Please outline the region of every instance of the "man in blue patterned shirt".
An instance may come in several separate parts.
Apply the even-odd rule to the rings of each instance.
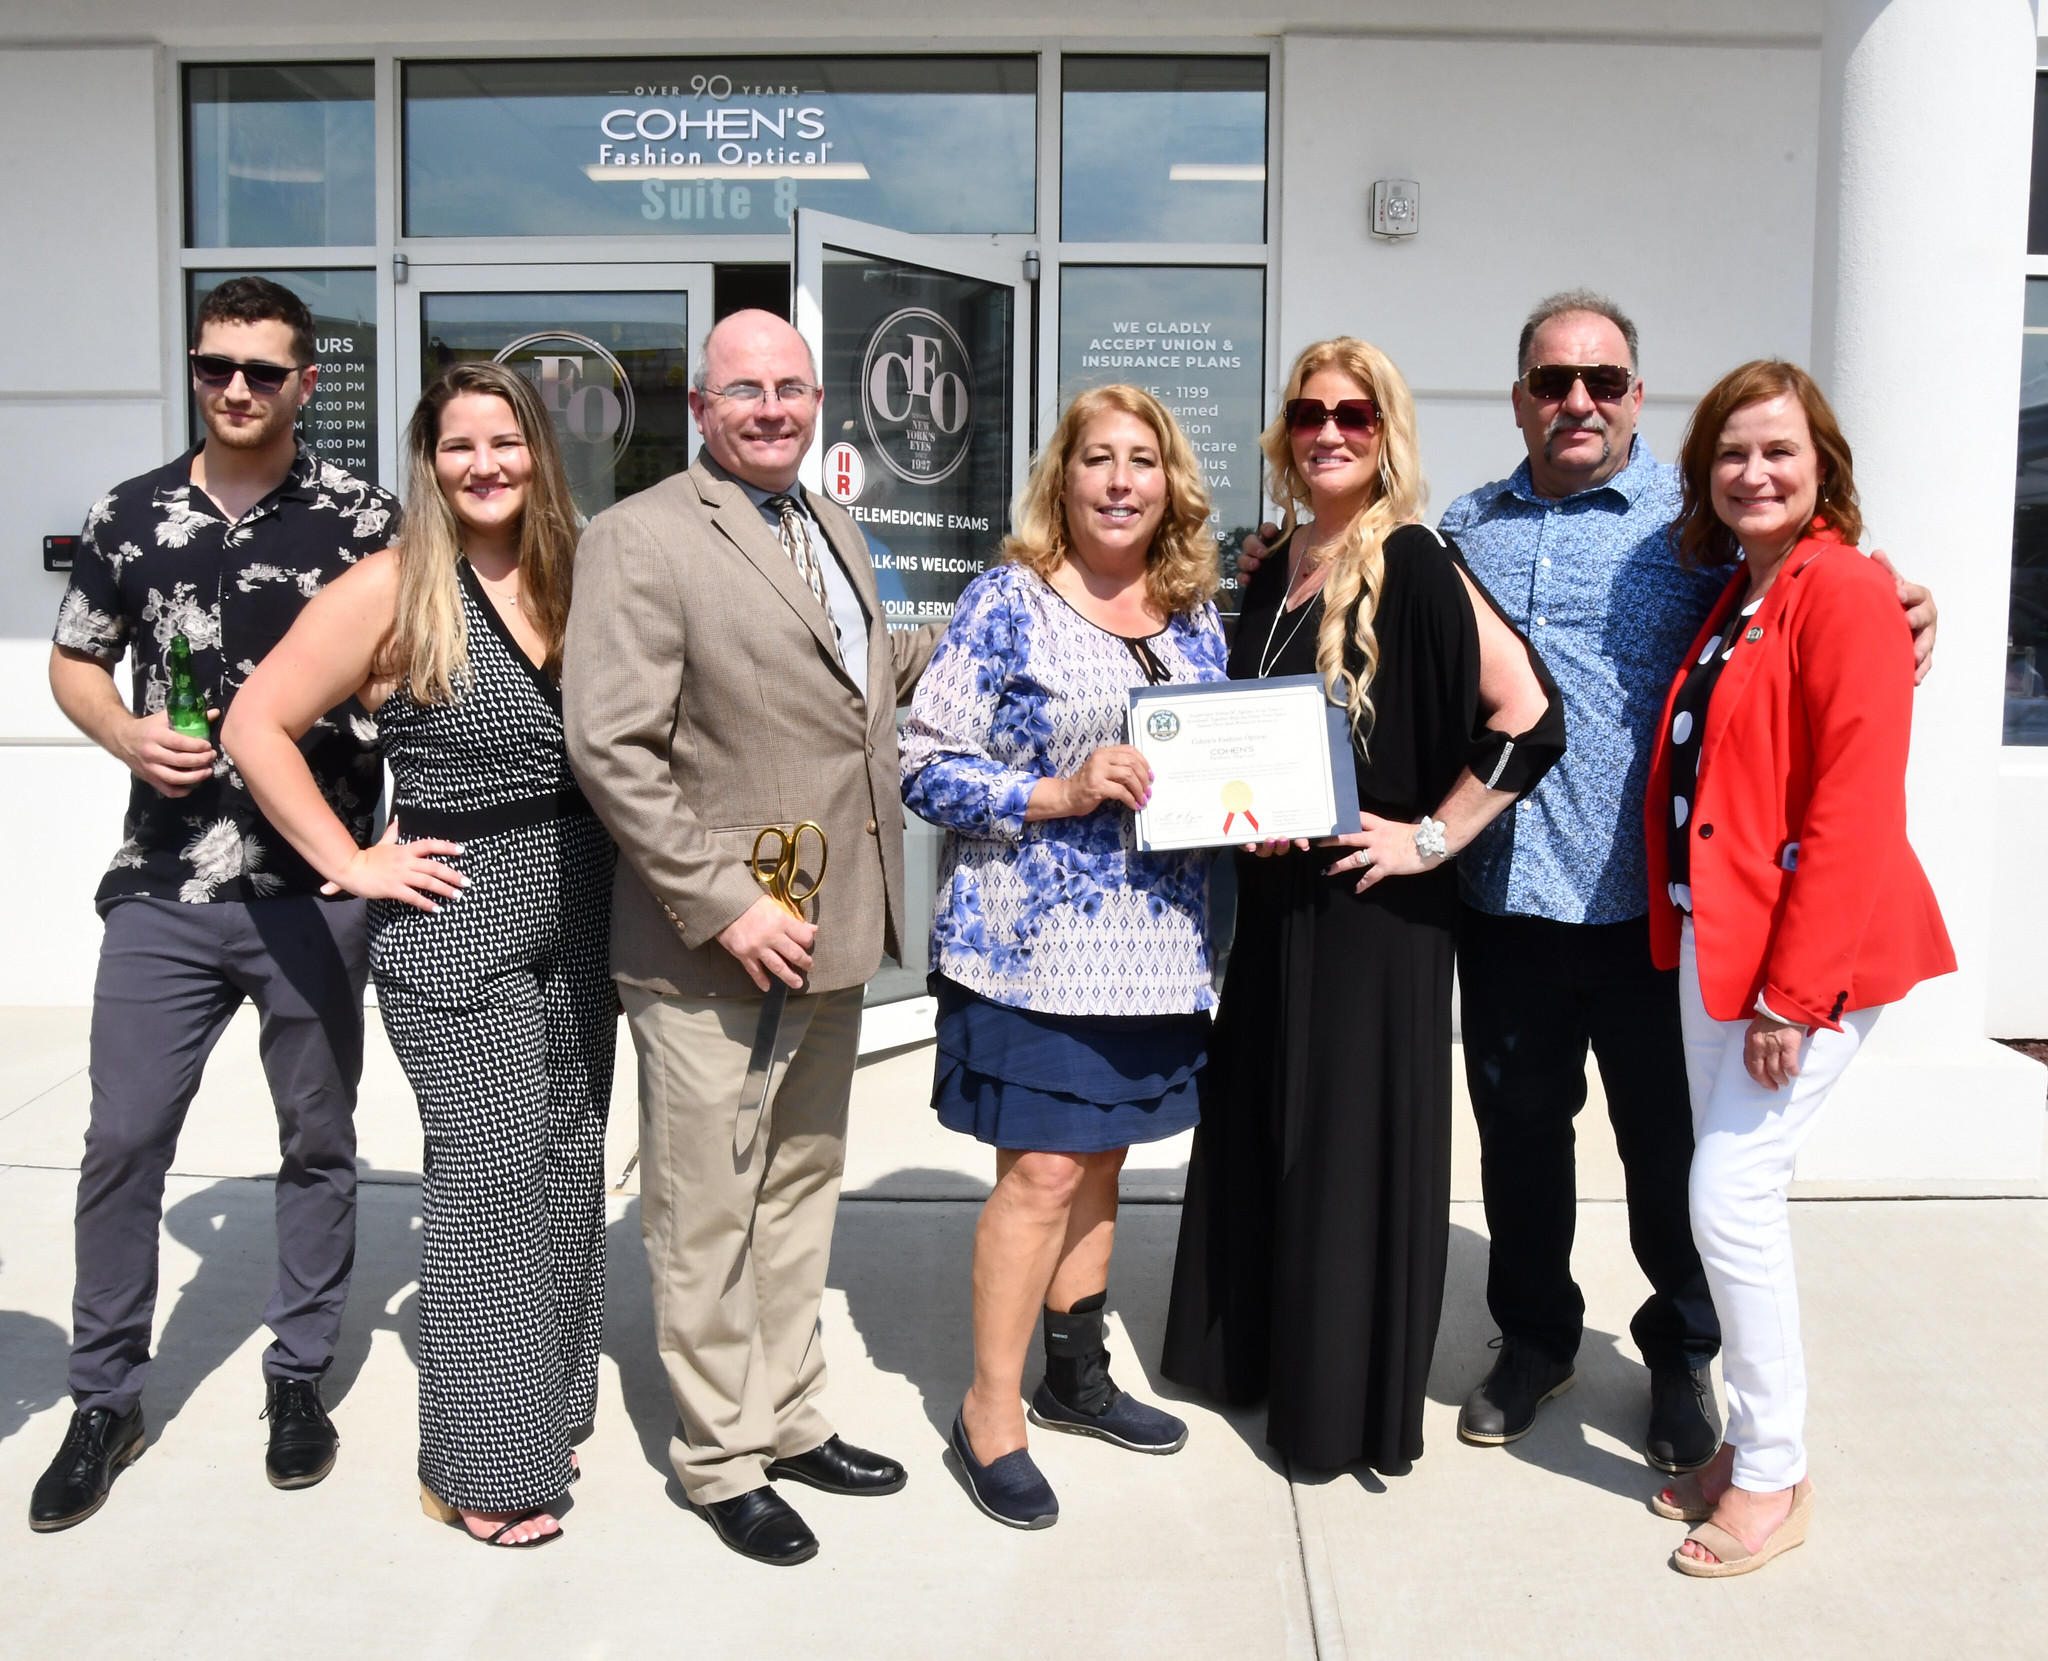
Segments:
[[[1635,428],[1643,397],[1634,325],[1604,297],[1578,290],[1542,301],[1522,329],[1513,405],[1528,455],[1512,475],[1458,498],[1439,521],[1481,581],[1542,654],[1564,694],[1570,748],[1530,797],[1495,821],[1459,859],[1465,906],[1458,951],[1466,1071],[1481,1140],[1483,1191],[1492,1244],[1487,1299],[1503,1339],[1497,1365],[1464,1405],[1458,1431],[1464,1441],[1496,1446],[1526,1435],[1542,1402],[1570,1387],[1583,1327],[1583,1298],[1569,1271],[1576,1211],[1573,1117],[1585,1103],[1587,1049],[1597,1058],[1625,1177],[1632,1249],[1653,1290],[1630,1324],[1653,1381],[1646,1457],[1669,1472],[1703,1466],[1720,1443],[1708,1373],[1720,1330],[1690,1229],[1687,1189],[1692,1132],[1675,972],[1655,969],[1648,946],[1643,800],[1654,733],[1671,677],[1728,577],[1683,568],[1670,532],[1682,498],[1678,469],[1657,462]],[[1900,584],[1901,602],[1912,607],[1923,664],[1932,645],[1933,607],[1925,591]]]

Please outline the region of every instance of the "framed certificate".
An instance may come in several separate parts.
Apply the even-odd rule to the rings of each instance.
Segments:
[[[1359,828],[1356,782],[1346,711],[1329,704],[1320,676],[1298,676],[1133,688],[1130,693],[1129,740],[1144,755],[1153,772],[1152,796],[1135,820],[1138,845],[1145,852],[1236,845],[1267,839],[1327,836]]]

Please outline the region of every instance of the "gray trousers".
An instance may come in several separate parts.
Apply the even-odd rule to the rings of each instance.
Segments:
[[[260,1012],[260,1051],[278,1119],[281,1160],[276,1183],[277,1275],[263,1318],[276,1336],[262,1359],[266,1378],[318,1379],[331,1362],[353,1266],[356,1182],[354,1113],[363,1060],[363,995],[367,969],[365,905],[360,900],[324,901],[309,897],[194,904],[144,898],[118,900],[106,911],[91,1030],[91,1108],[76,1211],[76,1275],[69,1385],[77,1408],[128,1412],[140,1398],[147,1373],[158,1280],[158,1238],[166,1173],[209,1053],[246,995]]]

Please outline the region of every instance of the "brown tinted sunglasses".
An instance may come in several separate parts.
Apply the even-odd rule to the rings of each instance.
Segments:
[[[1333,420],[1341,432],[1359,434],[1371,433],[1380,423],[1380,410],[1373,400],[1365,398],[1340,400],[1332,407],[1318,400],[1296,398],[1285,403],[1283,413],[1287,426],[1294,431],[1319,431]]]
[[[1568,397],[1575,381],[1583,381],[1589,396],[1596,401],[1612,402],[1624,397],[1634,383],[1634,372],[1625,366],[1550,364],[1530,367],[1522,377],[1523,383],[1533,397],[1546,401],[1560,401]]]

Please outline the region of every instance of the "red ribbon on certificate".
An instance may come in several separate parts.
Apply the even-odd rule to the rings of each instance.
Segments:
[[[1246,819],[1252,830],[1256,831],[1260,828],[1257,820],[1250,810],[1253,802],[1253,791],[1249,784],[1240,780],[1231,780],[1223,786],[1220,797],[1220,804],[1227,810],[1223,826],[1223,834],[1228,834],[1235,819],[1240,815]]]

